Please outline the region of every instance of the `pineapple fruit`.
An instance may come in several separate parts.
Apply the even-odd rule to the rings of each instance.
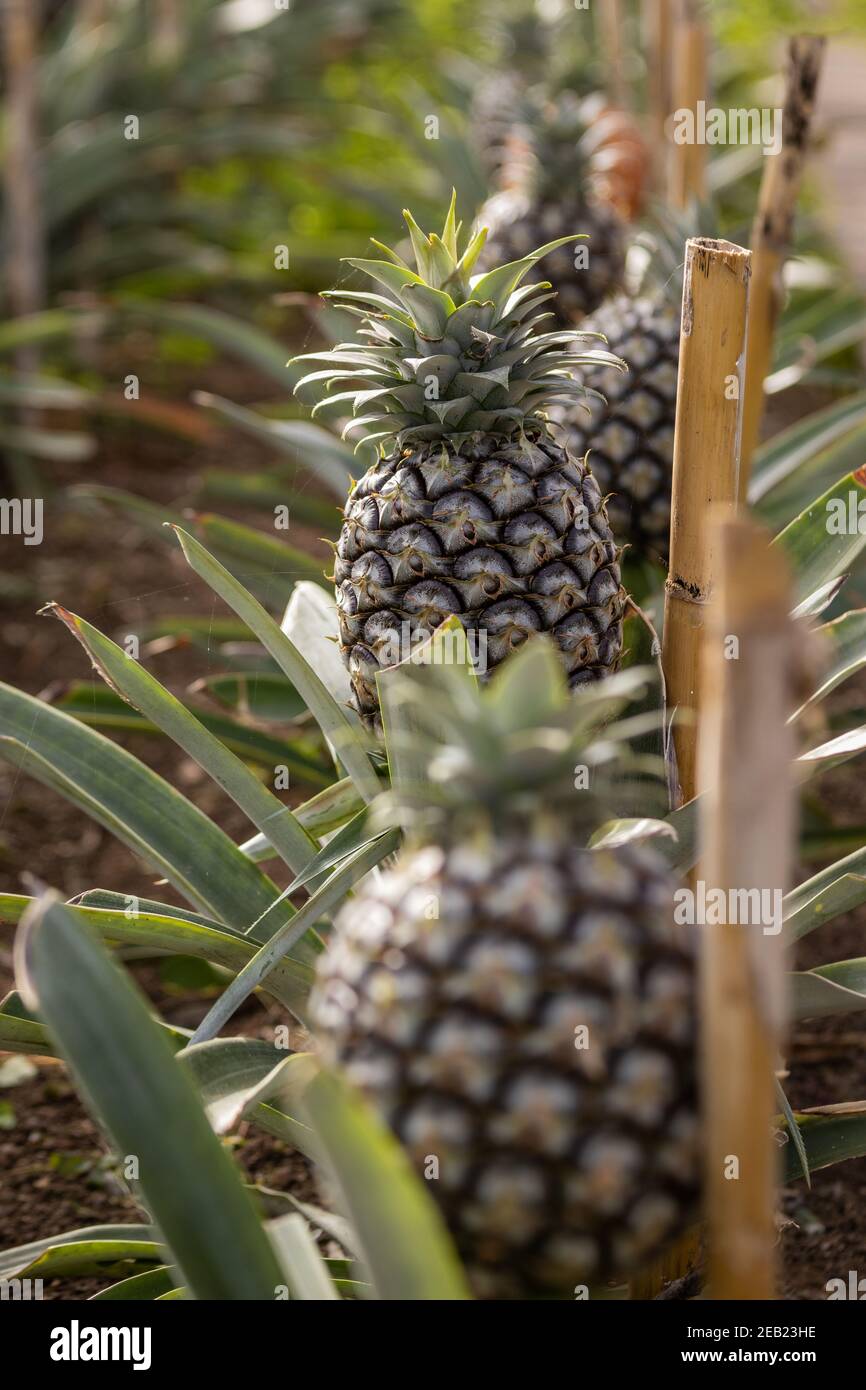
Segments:
[[[310,1001],[313,1027],[324,1062],[341,1068],[399,1138],[442,1210],[477,1296],[487,1299],[573,1298],[575,1286],[626,1277],[655,1256],[690,1220],[698,1192],[693,938],[672,922],[674,881],[650,841],[589,850],[585,843],[627,760],[609,758],[619,739],[612,723],[593,744],[621,678],[571,694],[547,640],[542,637],[509,660],[483,690],[463,683],[451,667],[402,668],[388,676],[414,730],[413,755],[426,754],[426,773],[392,796],[391,816],[409,829],[399,865],[368,882],[341,912]],[[588,765],[589,787],[576,791],[575,761]]]
[[[551,255],[545,270],[557,292],[556,311],[562,323],[572,323],[591,312],[621,285],[625,263],[626,225],[641,203],[646,162],[643,146],[630,120],[595,96],[581,100],[568,91],[554,98],[527,102],[523,119],[515,121],[499,159],[501,188],[485,205],[480,216],[490,229],[484,264],[515,260],[542,242],[578,233],[589,238],[585,246],[564,245]]]
[[[592,471],[605,494],[611,527],[618,540],[629,545],[637,556],[664,562],[668,559],[674,436],[680,336],[680,298],[675,289],[642,296],[617,295],[583,325],[603,335],[612,351],[629,362],[628,376],[605,369],[596,382],[600,393],[580,405],[553,407],[552,418],[564,428],[568,448],[583,457],[589,450]]]
[[[483,171],[492,183],[498,184],[509,161],[509,149],[513,131],[525,98],[525,84],[516,72],[507,70],[495,70],[477,86],[471,106],[471,123],[478,155]]]
[[[584,408],[554,406],[550,417],[564,429],[567,446],[581,456],[590,451],[590,465],[606,497],[611,526],[618,541],[627,544],[636,557],[666,564],[668,556],[682,293],[683,248],[690,237],[717,235],[717,219],[711,204],[694,205],[684,213],[664,212],[643,238],[644,267],[633,293],[616,295],[581,326],[602,336],[612,352],[625,358],[630,368],[627,377],[604,369],[594,381],[601,393],[587,400]]]
[[[479,663],[490,670],[535,632],[551,632],[574,687],[615,670],[621,650],[624,604],[618,557],[599,488],[584,462],[573,457],[552,436],[544,412],[553,401],[588,395],[579,374],[587,368],[624,366],[604,350],[572,350],[579,335],[572,330],[548,331],[550,284],[522,284],[541,256],[561,245],[557,241],[484,275],[470,276],[485,239],[482,228],[460,254],[453,198],[442,235],[424,235],[406,212],[418,273],[385,247],[386,260],[352,261],[389,293],[337,290],[329,297],[364,321],[357,340],[307,358],[322,365],[295,388],[325,392],[319,404],[351,405],[355,417],[346,430],[360,429],[377,452],[372,464],[347,499],[334,570],[342,652],[350,674],[355,707],[369,727],[378,728],[377,672],[407,656],[407,647],[454,614],[477,642]],[[349,389],[331,395],[331,388],[345,381]]]

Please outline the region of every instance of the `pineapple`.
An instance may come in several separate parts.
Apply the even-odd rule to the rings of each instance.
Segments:
[[[629,376],[605,370],[597,382],[600,393],[581,406],[556,406],[551,417],[565,429],[568,448],[583,456],[591,449],[591,468],[606,495],[610,524],[618,540],[629,544],[638,556],[667,562],[669,541],[674,431],[680,338],[680,297],[675,287],[639,298],[621,294],[600,309],[584,326],[603,335],[612,351],[629,361]]]
[[[579,232],[588,236],[588,247],[561,246],[551,257],[546,270],[557,292],[556,311],[562,323],[571,323],[591,312],[621,284],[625,263],[625,225],[640,205],[646,163],[642,144],[627,116],[609,109],[598,96],[580,99],[567,91],[555,98],[527,103],[527,116],[513,127],[499,161],[502,187],[484,206],[481,216],[491,230],[485,257],[491,264],[520,258],[541,242]]]
[[[557,28],[547,13],[540,13],[536,5],[526,0],[476,0],[476,11],[479,15],[479,31],[485,38],[485,51],[479,54],[478,66],[467,73],[470,100],[469,115],[474,147],[484,171],[493,180],[500,174],[508,135],[523,111],[528,89],[542,79],[551,79],[553,64],[552,37]]]
[[[477,1297],[502,1299],[573,1298],[575,1286],[625,1277],[653,1258],[690,1221],[698,1187],[693,937],[672,923],[674,881],[649,839],[609,848],[586,849],[587,832],[597,823],[616,725],[587,747],[608,690],[624,678],[568,695],[558,663],[542,637],[507,662],[484,689],[454,688],[454,668],[432,667],[390,673],[416,733],[412,755],[426,754],[425,774],[393,799],[390,816],[408,828],[406,848],[396,867],[366,884],[340,914],[311,999],[312,1026],[325,1063],[340,1067],[399,1138],[440,1204]],[[588,766],[589,789],[575,790],[575,760]]]
[[[567,446],[581,456],[591,449],[590,464],[606,496],[613,533],[639,557],[667,563],[668,555],[682,292],[683,248],[688,237],[716,235],[714,209],[696,205],[680,216],[668,211],[645,240],[646,265],[636,293],[618,295],[581,326],[602,335],[611,350],[629,361],[628,378],[605,369],[596,380],[600,394],[586,401],[586,408],[554,407],[550,416],[565,429]]]
[[[486,175],[493,182],[499,181],[507,164],[511,135],[520,116],[525,98],[525,84],[517,73],[506,69],[494,71],[478,84],[472,101],[470,118],[479,160]]]
[[[479,666],[491,668],[537,631],[552,633],[574,687],[615,670],[621,650],[624,604],[618,557],[599,488],[584,462],[574,458],[551,435],[544,412],[554,400],[588,395],[579,374],[581,369],[624,365],[603,349],[571,351],[578,335],[572,330],[547,331],[550,285],[521,283],[542,256],[563,243],[555,242],[485,275],[469,276],[485,240],[482,228],[459,255],[453,198],[442,235],[425,236],[406,212],[418,273],[385,247],[388,260],[352,261],[390,294],[335,290],[330,297],[365,321],[358,340],[308,357],[326,365],[299,381],[297,391],[325,387],[324,403],[351,404],[355,417],[346,430],[361,429],[378,454],[347,500],[334,571],[343,655],[350,674],[355,707],[369,727],[379,729],[376,672],[404,657],[415,642],[454,614],[475,638]],[[331,396],[330,387],[347,381],[349,389]]]

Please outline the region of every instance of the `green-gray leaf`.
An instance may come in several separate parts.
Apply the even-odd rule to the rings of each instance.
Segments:
[[[63,905],[48,894],[23,922],[16,948],[16,975],[26,1004],[39,1010],[95,1111],[108,1130],[119,1153],[137,1158],[139,1182],[153,1216],[195,1296],[202,1299],[271,1300],[282,1277],[251,1201],[229,1157],[213,1133],[193,1089],[149,1014],[146,1004],[127,976]]]
[[[172,883],[194,907],[243,930],[278,898],[277,889],[213,822],[170,785],[124,749],[77,720],[28,695],[0,683],[0,756],[56,789],[108,829]]]
[[[191,566],[248,625],[291,681],[311,711],[365,800],[372,800],[379,790],[379,783],[366,752],[366,741],[358,721],[351,721],[301,654],[261,606],[197,540],[179,528],[175,528],[184,553]]]
[[[342,1196],[344,1209],[354,1228],[379,1299],[403,1301],[465,1300],[469,1295],[459,1261],[436,1208],[399,1145],[337,1077],[320,1072],[305,1092],[304,1107],[321,1141]]]

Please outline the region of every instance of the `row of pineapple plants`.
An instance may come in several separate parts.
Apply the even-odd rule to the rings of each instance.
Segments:
[[[196,537],[177,529],[185,559],[266,651],[291,698],[315,718],[334,764],[323,789],[291,810],[209,724],[89,623],[54,605],[113,692],[196,761],[242,808],[254,833],[238,847],[183,796],[110,739],[63,711],[5,686],[0,697],[1,755],[104,823],[183,896],[185,909],[98,888],[65,906],[53,895],[0,898],[3,921],[20,924],[16,948],[18,988],[0,1010],[0,1047],[66,1058],[120,1156],[132,1157],[150,1226],[81,1230],[3,1255],[4,1275],[105,1268],[108,1297],[326,1298],[572,1297],[575,1284],[599,1287],[639,1270],[695,1215],[698,1193],[692,942],[669,924],[673,885],[695,861],[695,804],[670,809],[660,796],[665,713],[655,672],[620,665],[627,600],[598,484],[555,438],[545,415],[552,398],[580,388],[572,373],[611,362],[600,349],[571,353],[572,335],[535,313],[549,286],[524,281],[543,251],[477,276],[470,272],[479,237],[461,252],[452,206],[441,236],[425,236],[410,222],[417,268],[392,255],[365,265],[385,293],[340,292],[365,321],[360,335],[311,373],[327,388],[342,381],[359,432],[374,438],[375,460],[349,497],[336,557],[336,618],[315,584],[298,583],[283,626]],[[797,572],[798,616],[811,626],[839,592],[865,541],[861,534],[828,534],[827,508],[861,494],[861,476],[846,471],[791,516],[777,538]],[[192,1037],[156,1019],[118,963],[118,947],[198,955],[233,978]],[[245,1119],[310,1153],[330,1179],[325,1209],[247,1193],[217,1139]],[[866,1148],[862,1115],[794,1116],[785,1103],[787,1179]],[[864,899],[861,849],[787,895],[785,932],[791,941]],[[256,989],[311,1031],[310,1054],[284,1056],[267,1042],[219,1035]],[[866,1007],[862,961],[840,961],[793,979],[797,1017]],[[802,714],[866,662],[866,622],[857,610],[820,627],[832,656]],[[803,429],[775,467],[801,497],[834,436],[825,421]],[[803,779],[861,751],[866,730],[853,727],[804,749],[797,764]],[[321,1264],[308,1229],[334,1234],[347,1260]],[[386,634],[409,635],[413,659],[393,666]],[[292,883],[281,893],[260,866],[272,857],[287,867]],[[492,677],[479,683],[471,658],[483,636]],[[579,1027],[592,1028],[592,1047],[575,1047]],[[347,666],[342,678],[332,656],[336,635]],[[588,769],[590,793],[575,786],[576,767]]]
[[[720,226],[742,241],[742,162],[717,159],[712,167],[713,200],[678,213],[649,204],[647,184],[652,154],[640,130],[641,118],[618,108],[599,90],[598,37],[587,39],[587,16],[539,17],[520,4],[488,15],[490,31],[500,36],[494,70],[474,77],[465,138],[487,170],[493,191],[481,208],[478,220],[490,230],[478,262],[479,269],[521,257],[538,245],[563,237],[545,261],[544,273],[557,292],[550,304],[561,326],[601,335],[609,351],[628,362],[627,374],[610,365],[592,377],[598,393],[555,403],[552,413],[571,452],[583,458],[591,447],[593,472],[608,502],[611,525],[619,542],[627,545],[629,562],[664,566],[667,556],[682,283],[682,246],[687,236],[719,234]],[[846,286],[843,273],[826,259],[826,246],[815,258],[813,230],[797,247],[804,259],[791,262],[769,390],[776,393],[808,380],[822,387],[841,388],[858,380],[844,365],[844,353],[861,340],[866,327],[862,297]],[[307,422],[273,420],[209,397],[207,403],[229,421],[271,445],[275,453],[316,472],[328,491],[334,491],[333,467],[341,455],[330,433],[311,434]],[[221,473],[205,480],[211,496],[239,496],[245,491]],[[449,144],[443,152],[434,142],[429,155],[431,177],[456,164]],[[345,318],[324,312],[316,323],[326,338],[345,332]],[[322,403],[321,421],[340,427],[344,397]],[[275,486],[263,477],[246,487],[246,499],[272,497]],[[336,489],[360,471],[347,447]],[[282,489],[292,488],[291,470],[285,468]],[[578,245],[566,239],[578,230],[583,235]]]
[[[573,452],[582,456],[592,443],[594,474],[609,502],[611,524],[632,559],[666,559],[678,343],[679,285],[676,269],[683,235],[712,226],[709,212],[655,231],[652,274],[638,291],[634,274],[623,291],[624,249],[645,199],[647,155],[634,120],[598,94],[598,47],[586,42],[583,16],[541,21],[521,4],[484,19],[491,32],[504,27],[497,60],[513,66],[471,83],[475,100],[465,135],[483,157],[498,149],[495,172],[500,189],[482,210],[495,235],[485,252],[507,260],[560,232],[583,231],[590,237],[576,249],[567,243],[553,253],[545,267],[558,292],[555,308],[565,322],[604,334],[612,351],[630,362],[627,376],[610,369],[594,378],[605,399],[560,405],[555,410]],[[271,377],[282,372],[281,350],[263,335],[212,310],[125,298],[105,321],[109,332],[139,327],[191,336],[241,357]],[[839,288],[815,301],[801,292],[784,325],[777,365],[789,385],[859,336],[864,329],[863,305]],[[94,120],[93,92],[72,81],[64,66],[91,60],[123,71],[146,36],[147,20],[133,5],[110,28],[106,21],[92,50],[73,26],[75,41],[45,58],[51,98],[58,106],[56,143],[63,150],[62,122]],[[209,397],[207,403],[296,463],[300,458],[340,500],[346,477],[357,471],[349,450],[342,455],[335,440],[293,420],[272,421]],[[182,55],[175,55],[169,91],[178,85],[178,101],[204,110],[213,94],[208,82],[229,82],[233,67],[215,74],[183,59],[187,50],[224,42],[221,2],[209,0],[182,26]],[[206,497],[257,503],[290,494],[298,519],[304,511],[323,534],[332,534],[336,512],[295,486],[290,467],[278,479],[261,476],[240,480],[220,471],[204,479]],[[342,54],[341,15],[334,16],[333,32],[304,7],[291,17],[300,52]],[[455,154],[452,141],[425,143],[430,175],[456,175],[470,156]],[[98,140],[71,152],[71,181],[88,197]],[[69,387],[63,399],[86,412],[111,408],[107,394]],[[67,439],[40,430],[38,439],[23,441],[29,451],[66,457]],[[146,388],[137,405],[138,417],[164,427],[169,419]],[[253,54],[273,28],[274,43],[284,44],[286,32],[273,26],[241,36]],[[264,101],[278,100],[278,77],[267,64],[259,77]],[[145,112],[155,100],[150,67],[138,76]],[[35,400],[37,384],[5,383],[18,399]],[[76,437],[67,444],[85,457],[93,441]],[[243,120],[253,111],[248,93],[238,106]],[[118,160],[101,162],[100,177],[107,178]],[[112,94],[112,84],[104,74],[94,85]],[[198,438],[195,421],[173,419]],[[76,315],[68,313],[65,329],[76,332]],[[321,326],[330,333],[335,320],[326,318]],[[148,280],[126,282],[147,290]],[[438,110],[442,99],[427,95]],[[386,121],[397,120],[389,105]]]

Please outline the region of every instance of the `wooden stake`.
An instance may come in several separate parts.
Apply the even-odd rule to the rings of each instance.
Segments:
[[[612,105],[625,111],[629,105],[629,95],[624,66],[623,49],[623,7],[619,0],[604,0],[598,10],[600,30],[598,36],[599,47],[603,56],[605,75],[605,86],[608,98]]]
[[[76,19],[76,24],[81,32],[89,32],[100,27],[105,21],[107,17],[107,0],[78,0]]]
[[[687,110],[694,113],[696,126],[698,121],[698,102],[706,102],[708,77],[707,49],[708,45],[706,26],[699,16],[696,0],[677,0],[673,29],[673,54],[671,103],[673,111]],[[669,201],[675,208],[685,209],[691,200],[701,201],[705,196],[706,145],[697,138],[699,132],[695,129],[695,139],[670,144],[668,194]]]
[[[728,905],[723,924],[697,926],[701,934],[701,1044],[706,1203],[709,1251],[709,1296],[714,1299],[772,1299],[775,1293],[775,1196],[779,1152],[773,1136],[774,1078],[784,1021],[784,980],[781,938],[781,898],[788,884],[794,834],[793,735],[789,724],[795,652],[790,575],[781,551],[769,545],[769,536],[751,520],[729,517],[710,528],[719,571],[703,644],[704,705],[701,716],[699,785],[702,789],[700,879],[708,891],[721,889]],[[731,912],[731,892],[740,906]]]
[[[671,53],[673,26],[671,0],[644,0],[643,13],[643,31],[644,45],[647,55],[647,93],[654,164],[654,186],[664,190],[668,145],[666,124],[673,107],[671,89]]]
[[[30,314],[42,308],[44,300],[44,261],[42,216],[38,169],[37,102],[37,49],[38,7],[29,0],[5,0],[2,17],[6,83],[6,126],[4,184],[7,219],[6,279],[10,312],[14,316]],[[31,351],[18,355],[18,370],[30,370],[35,362],[35,354]]]
[[[686,249],[675,430],[670,565],[665,597],[663,660],[669,708],[678,712],[674,735],[682,802],[696,795],[698,680],[701,636],[707,604],[717,570],[716,552],[707,528],[707,509],[715,503],[732,503],[736,499],[743,365],[747,322],[750,252],[726,242],[698,238],[687,241]],[[669,1281],[685,1276],[697,1262],[702,1238],[700,1229],[688,1233],[631,1283],[631,1298],[653,1299]]]
[[[696,789],[696,715],[699,705],[698,672],[700,635],[717,565],[714,541],[706,526],[707,509],[716,503],[731,503],[737,496],[743,380],[751,252],[725,241],[697,238],[687,241],[685,264],[673,464],[670,560],[665,592],[663,660],[670,709],[680,712],[673,731],[683,800],[692,799]]]
[[[182,45],[182,23],[180,6],[177,0],[153,0],[154,9],[153,32],[152,36],[153,50],[157,60],[168,64],[174,62],[178,56]]]
[[[757,446],[764,403],[764,381],[770,369],[775,328],[782,297],[782,272],[791,237],[794,213],[803,170],[825,41],[819,37],[803,36],[793,38],[789,43],[787,79],[782,122],[782,152],[766,156],[757,210],[752,229],[753,271],[746,378],[740,493],[741,500],[745,500],[754,450]]]

